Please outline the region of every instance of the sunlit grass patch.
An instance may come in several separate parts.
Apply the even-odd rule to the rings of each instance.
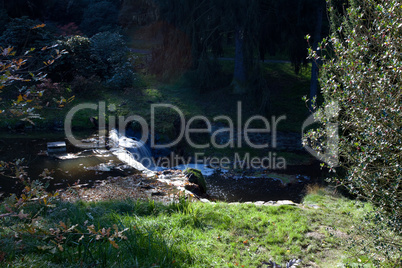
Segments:
[[[348,244],[353,236],[353,231],[371,208],[365,203],[347,199],[318,186],[310,188],[302,204],[295,206],[288,205],[270,206],[240,203],[236,204],[191,202],[183,196],[173,204],[162,204],[152,200],[146,201],[134,200],[94,202],[89,203],[80,201],[75,203],[57,202],[51,207],[27,205],[23,213],[36,214],[34,218],[0,218],[2,222],[0,246],[0,254],[3,264],[10,267],[21,267],[27,264],[27,260],[39,267],[74,267],[78,262],[83,267],[99,266],[108,267],[257,267],[270,260],[282,265],[291,259],[302,259],[302,263],[324,267],[334,267],[347,263],[354,264],[364,260],[364,255],[357,258],[350,258]],[[4,203],[0,213],[6,213]]]

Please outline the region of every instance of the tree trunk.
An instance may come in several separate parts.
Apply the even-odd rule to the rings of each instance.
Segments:
[[[238,29],[236,30],[235,39],[235,63],[233,79],[232,83],[233,91],[234,94],[244,94],[246,91],[246,74],[244,56],[244,34],[242,29]]]
[[[309,104],[311,111],[314,111],[314,104],[313,99],[316,99],[318,91],[318,80],[319,66],[318,68],[319,61],[312,60],[312,65],[311,73],[310,94],[310,99]],[[313,50],[317,51],[318,44],[321,38],[322,22],[323,18],[323,14],[325,3],[323,0],[320,0],[317,6],[317,18],[314,36]]]

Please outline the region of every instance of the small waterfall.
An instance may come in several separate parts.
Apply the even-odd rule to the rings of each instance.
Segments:
[[[140,139],[139,141],[133,138],[130,138],[120,134],[116,129],[112,129],[109,133],[109,142],[112,149],[111,150],[120,160],[124,162],[138,170],[145,171],[153,168],[154,166],[153,160],[150,148],[142,141]]]

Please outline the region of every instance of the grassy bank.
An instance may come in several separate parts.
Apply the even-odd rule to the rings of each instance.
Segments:
[[[369,258],[353,254],[348,247],[354,237],[353,232],[361,223],[366,212],[370,211],[370,206],[364,203],[349,200],[322,189],[310,190],[301,206],[259,206],[251,204],[203,203],[192,203],[183,199],[173,204],[165,205],[149,201],[113,201],[94,203],[64,203],[56,202],[54,207],[45,209],[32,205],[25,207],[24,214],[38,212],[34,218],[1,218],[0,263],[2,267],[195,267],[266,267],[261,265],[271,260],[281,265],[292,259],[302,259],[302,267],[344,267],[347,262],[353,267],[371,267]],[[3,202],[2,212],[6,212]]]

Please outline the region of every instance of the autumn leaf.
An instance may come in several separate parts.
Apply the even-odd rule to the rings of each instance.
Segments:
[[[113,240],[109,240],[110,244],[115,248],[118,249],[119,247],[115,241]]]
[[[9,47],[4,49],[3,50],[2,55],[4,56],[8,56],[13,49],[13,47]]]
[[[42,24],[40,24],[35,26],[30,29],[33,29],[42,28],[46,26],[44,23]]]
[[[59,224],[63,229],[67,229],[67,227],[64,222],[60,221]]]
[[[82,241],[82,240],[84,237],[84,235],[83,235],[79,238],[78,242]]]
[[[97,232],[95,230],[95,226],[93,225],[91,225],[87,227],[87,230],[93,234],[97,234]]]

